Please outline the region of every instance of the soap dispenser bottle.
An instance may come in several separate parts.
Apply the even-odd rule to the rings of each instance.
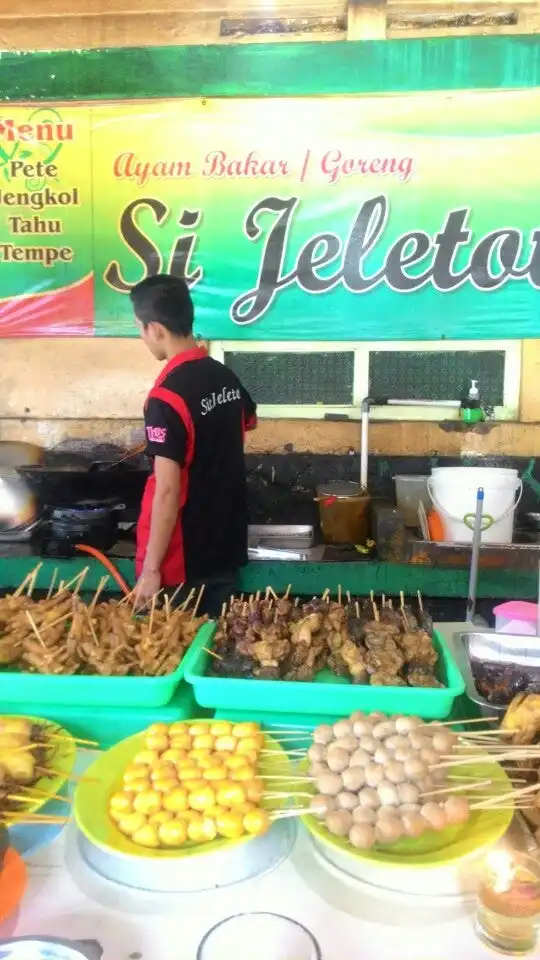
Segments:
[[[483,421],[485,418],[484,412],[481,406],[480,402],[478,384],[478,380],[471,380],[467,398],[462,403],[461,412],[462,420],[467,423],[474,424]]]

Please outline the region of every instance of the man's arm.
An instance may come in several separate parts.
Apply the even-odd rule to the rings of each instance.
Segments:
[[[154,463],[155,491],[152,506],[150,533],[143,568],[143,575],[158,575],[178,519],[180,499],[181,471],[179,464],[166,458],[157,456]]]

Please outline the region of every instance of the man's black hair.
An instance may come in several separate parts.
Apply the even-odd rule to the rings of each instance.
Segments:
[[[178,336],[189,336],[192,332],[194,317],[194,308],[188,286],[183,279],[167,274],[161,274],[146,278],[133,287],[130,293],[131,301],[137,318],[145,327],[154,322],[159,323],[171,333]]]

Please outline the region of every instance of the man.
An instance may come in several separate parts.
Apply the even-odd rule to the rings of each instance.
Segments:
[[[200,610],[215,618],[234,589],[237,571],[247,562],[247,497],[244,454],[244,433],[256,426],[256,406],[233,372],[209,356],[193,337],[194,307],[185,281],[167,274],[147,278],[132,289],[131,300],[143,341],[157,360],[166,362],[145,404],[146,451],[154,467],[145,489],[137,531],[136,573],[138,578],[136,601],[145,601],[162,589],[184,584],[181,596],[206,584]]]

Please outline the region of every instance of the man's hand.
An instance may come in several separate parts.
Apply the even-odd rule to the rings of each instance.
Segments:
[[[145,605],[151,600],[154,595],[158,593],[161,587],[161,576],[159,571],[153,570],[145,570],[144,568],[135,588],[134,599],[134,608],[137,609]]]

